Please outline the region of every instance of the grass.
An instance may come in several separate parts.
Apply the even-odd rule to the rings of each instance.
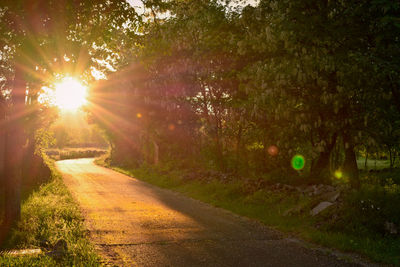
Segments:
[[[367,169],[370,170],[378,170],[385,169],[390,167],[390,163],[389,160],[373,159],[368,159],[367,162]],[[364,170],[365,168],[365,158],[361,157],[360,156],[357,160],[357,164],[359,169]]]
[[[78,158],[86,158],[97,157],[102,155],[106,153],[107,151],[106,149],[90,147],[85,147],[87,148],[74,148],[52,149],[47,149],[46,152],[47,156],[55,160],[75,159]]]
[[[390,238],[379,235],[360,235],[328,230],[322,227],[316,227],[319,222],[317,218],[308,215],[310,208],[316,203],[311,197],[303,196],[299,196],[299,194],[261,190],[251,194],[243,193],[242,189],[243,185],[239,182],[226,184],[216,181],[206,183],[193,180],[186,180],[182,178],[184,174],[178,171],[169,171],[147,167],[132,169],[127,168],[111,167],[115,170],[160,187],[169,189],[183,193],[185,195],[228,210],[240,215],[256,219],[273,228],[317,244],[338,249],[345,252],[356,252],[365,256],[374,261],[400,266],[400,239]],[[284,213],[289,210],[298,207],[304,212],[296,212],[290,215]],[[104,161],[98,160],[97,163],[105,165]]]
[[[51,169],[52,176],[49,182],[41,186],[28,197],[22,204],[22,210],[21,219],[13,229],[10,234],[5,246],[6,249],[14,249],[40,248],[45,252],[51,251],[54,245],[60,240],[66,241],[67,245],[67,250],[58,257],[47,255],[47,253],[42,253],[38,255],[16,256],[11,256],[5,253],[0,256],[0,266],[100,266],[100,260],[86,236],[86,231],[83,224],[83,218],[80,212],[78,205],[74,200],[62,180],[60,175],[56,170],[53,163],[49,161],[49,166]]]

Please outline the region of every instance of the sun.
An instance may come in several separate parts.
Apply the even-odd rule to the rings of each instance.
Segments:
[[[70,77],[64,77],[60,82],[55,84],[55,90],[54,101],[56,106],[62,110],[69,111],[75,111],[87,103],[87,87],[74,78]]]

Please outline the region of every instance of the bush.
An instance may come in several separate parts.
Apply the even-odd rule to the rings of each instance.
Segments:
[[[61,152],[58,159],[62,160],[69,159],[83,158],[87,158],[96,157],[105,154],[106,152],[102,150],[74,150],[70,151]]]
[[[107,150],[99,149],[68,149],[64,150],[48,150],[46,151],[46,155],[56,160],[74,159],[79,158],[86,158],[97,157],[105,154]]]
[[[385,229],[385,224],[390,223],[400,226],[400,213],[398,209],[400,206],[400,185],[393,184],[384,186],[368,184],[370,185],[365,185],[358,191],[352,192],[348,194],[343,203],[337,211],[337,219],[332,223],[331,228],[351,233],[363,234],[376,233],[383,235],[387,235],[389,234]]]

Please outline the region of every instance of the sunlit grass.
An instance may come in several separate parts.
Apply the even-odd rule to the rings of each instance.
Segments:
[[[80,158],[88,158],[97,157],[101,155],[103,155],[107,153],[107,149],[95,148],[67,148],[59,149],[55,148],[53,149],[48,149],[46,150],[46,154],[51,158],[55,160],[75,159]]]
[[[51,250],[53,245],[59,240],[65,240],[68,245],[68,251],[60,258],[55,259],[43,253],[38,255],[12,257],[5,255],[0,256],[0,266],[99,266],[99,259],[85,235],[86,232],[83,223],[83,218],[77,204],[62,181],[60,176],[51,163],[52,174],[53,176],[51,181],[43,185],[36,191],[32,193],[22,205],[22,216],[16,227],[12,231],[6,245],[6,249],[40,248],[45,252]]]
[[[376,159],[378,160],[372,159],[368,159],[367,162],[367,168],[368,170],[372,170],[376,169],[378,170],[391,167],[390,166],[390,164],[389,160],[384,160]],[[361,157],[357,159],[357,162],[358,168],[364,170],[365,168],[365,158]]]

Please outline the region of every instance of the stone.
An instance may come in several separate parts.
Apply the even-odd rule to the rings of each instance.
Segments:
[[[338,201],[336,200],[340,197],[341,193],[340,191],[334,191],[326,193],[321,196],[321,199],[325,201],[332,202],[332,203]]]
[[[340,196],[341,194],[340,190],[339,192],[334,192],[336,191],[332,192],[332,193],[336,193],[328,200],[331,202],[336,202]]]
[[[285,211],[282,215],[284,216],[288,216],[297,214],[301,213],[304,207],[303,205],[298,205]]]
[[[287,191],[294,191],[295,189],[296,188],[290,185],[283,185],[283,189]]]
[[[330,185],[326,185],[325,187],[327,191],[335,191],[335,187]]]
[[[66,251],[67,249],[67,242],[65,240],[61,239],[59,240],[58,240],[54,246],[53,250],[58,251]]]
[[[311,193],[315,190],[314,186],[308,186],[303,190],[302,191],[304,194]]]
[[[398,230],[397,226],[393,223],[392,222],[388,222],[386,221],[384,225],[385,229],[385,231],[389,233],[389,234],[393,234],[394,235],[398,234]]]
[[[324,210],[334,204],[332,202],[324,201],[322,202],[321,202],[315,207],[310,211],[310,215],[314,216],[318,214]]]
[[[33,255],[37,255],[42,253],[42,251],[39,247],[39,249],[27,249],[13,250],[4,252],[1,254],[5,254],[11,256],[22,256]]]
[[[45,254],[56,259],[59,259],[63,257],[67,251],[68,250],[68,246],[66,241],[62,239],[61,239],[57,241],[53,248],[53,250]]]
[[[325,192],[326,192],[325,186],[321,184],[317,184],[319,185],[314,186],[314,189],[313,194],[316,195],[320,195],[324,193]]]

